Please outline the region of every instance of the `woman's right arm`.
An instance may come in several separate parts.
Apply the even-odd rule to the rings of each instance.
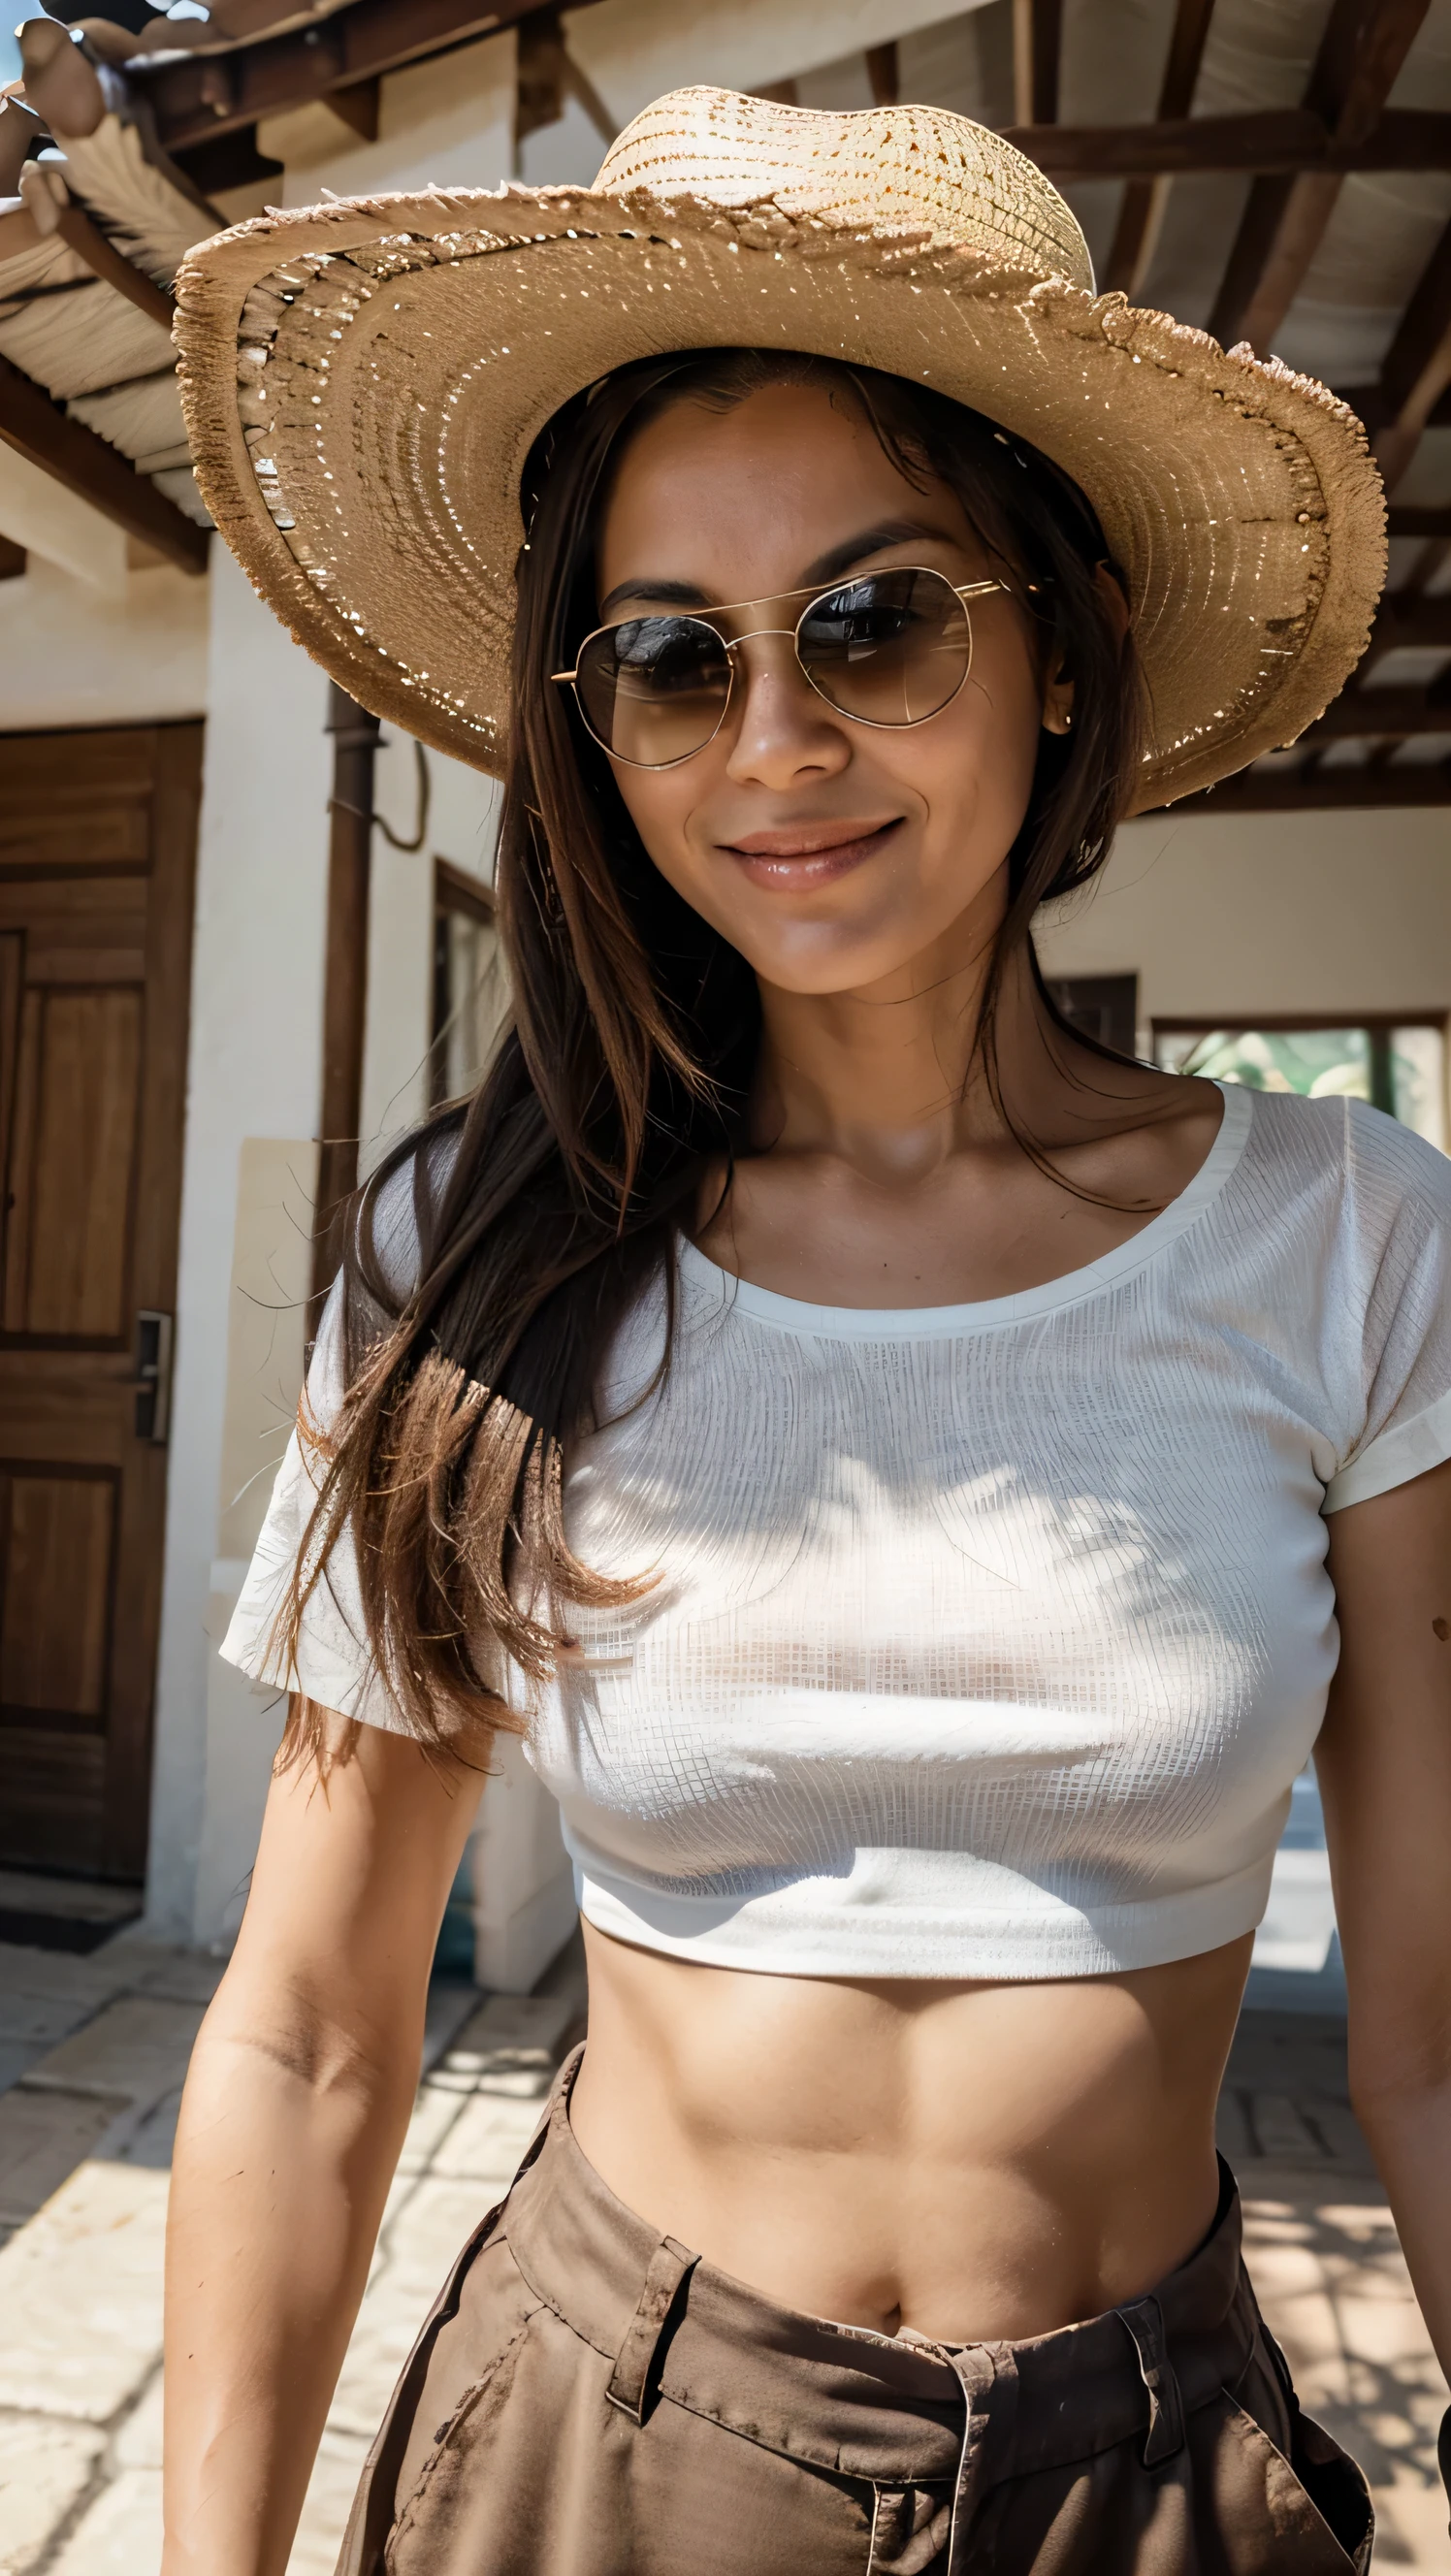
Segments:
[[[352,1753],[321,1781],[312,1762],[274,1778],[237,1948],[199,2035],[183,2097],[171,2186],[167,2258],[165,2543],[162,2576],[283,2576],[308,2478],[357,2309],[418,2079],[428,1978],[439,1925],[478,1802],[483,1774],[424,1754],[412,1741],[363,1725]]]

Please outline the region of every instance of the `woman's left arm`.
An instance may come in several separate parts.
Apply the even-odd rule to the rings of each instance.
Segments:
[[[1326,1818],[1332,1879],[1348,1984],[1350,2096],[1385,2183],[1416,2292],[1443,2370],[1451,2377],[1451,1461],[1385,1493],[1329,1515],[1329,1559],[1342,1634],[1341,1656],[1316,1757]]]

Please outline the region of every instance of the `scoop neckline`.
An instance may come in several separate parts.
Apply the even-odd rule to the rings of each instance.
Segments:
[[[993,1299],[958,1304],[890,1309],[824,1306],[798,1300],[756,1285],[719,1266],[683,1235],[678,1244],[680,1274],[722,1294],[735,1312],[776,1329],[798,1335],[856,1341],[953,1337],[1040,1317],[1083,1300],[1151,1263],[1196,1221],[1221,1192],[1239,1162],[1252,1126],[1255,1094],[1249,1087],[1218,1082],[1223,1105],[1219,1129],[1200,1167],[1183,1190],[1134,1235],[1093,1262],[1032,1288]]]

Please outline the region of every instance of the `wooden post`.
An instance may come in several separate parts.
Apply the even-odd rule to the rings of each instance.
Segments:
[[[378,718],[365,712],[337,683],[330,683],[327,726],[334,740],[327,899],[318,1177],[308,1338],[315,1336],[326,1294],[340,1263],[344,1209],[357,1184],[367,983],[370,865]]]

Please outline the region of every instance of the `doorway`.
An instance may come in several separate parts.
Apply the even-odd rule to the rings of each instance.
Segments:
[[[202,725],[188,724],[0,737],[0,1146],[6,1167],[0,1266],[0,1862],[137,1882],[144,1876],[160,1597]]]

